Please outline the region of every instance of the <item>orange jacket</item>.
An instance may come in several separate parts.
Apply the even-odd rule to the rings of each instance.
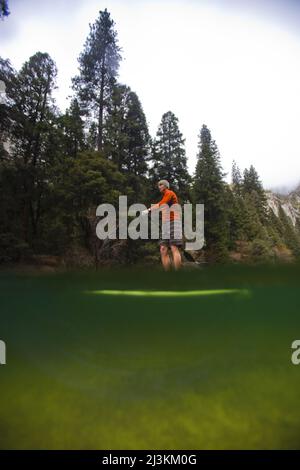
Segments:
[[[176,210],[170,210],[172,211],[167,210],[167,206],[171,207],[173,205],[178,205],[178,209],[179,209],[179,205],[177,196],[172,190],[166,189],[163,194],[161,201],[159,201],[157,205],[154,206],[154,208],[158,208],[162,207],[162,219],[163,221],[170,220],[176,220],[180,219],[180,211],[175,209]]]

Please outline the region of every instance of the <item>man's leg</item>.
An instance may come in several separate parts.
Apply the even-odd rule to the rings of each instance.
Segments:
[[[170,269],[171,265],[171,261],[168,252],[168,247],[165,245],[160,245],[160,249],[161,259],[163,266],[166,271]]]
[[[177,271],[181,266],[182,262],[181,255],[179,249],[176,245],[171,245],[171,251],[172,253],[174,266]]]

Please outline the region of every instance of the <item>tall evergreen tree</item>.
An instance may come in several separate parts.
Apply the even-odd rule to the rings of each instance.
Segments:
[[[240,169],[235,161],[233,161],[232,166],[232,188],[235,194],[240,195],[241,195],[242,191],[242,187],[243,181]]]
[[[146,119],[141,104],[137,95],[124,85],[116,85],[114,88],[109,108],[104,138],[104,144],[105,152],[111,160],[116,163],[120,171],[124,171],[138,176],[145,175],[147,168],[147,159],[149,152],[149,142],[150,138]]]
[[[77,93],[80,102],[87,115],[92,116],[97,119],[97,149],[101,150],[103,146],[103,139],[104,119],[107,108],[108,100],[110,96],[112,87],[115,83],[121,58],[114,21],[112,19],[106,8],[104,11],[100,11],[99,17],[93,25],[90,25],[90,32],[85,44],[83,52],[79,55],[79,75],[73,78],[73,86]]]
[[[226,197],[225,201],[227,210],[227,215],[229,222],[229,229],[230,247],[235,249],[235,242],[241,240],[246,240],[247,236],[245,233],[245,203],[243,198],[239,195],[226,186]]]
[[[125,124],[125,132],[128,137],[128,146],[125,161],[125,165],[128,171],[133,173],[136,175],[145,175],[148,168],[147,160],[149,156],[149,149],[150,137],[146,118],[141,103],[136,93],[131,91],[128,96],[127,112]]]
[[[290,248],[295,256],[299,261],[300,257],[300,236],[297,230],[293,225],[291,220],[284,211],[282,207],[279,207],[279,220],[281,221],[283,228],[284,232],[283,233],[284,240],[288,248]]]
[[[120,171],[124,167],[125,151],[128,141],[127,136],[125,133],[125,125],[127,102],[130,90],[128,86],[116,84],[113,88],[111,97],[108,104],[108,115],[104,135],[104,143],[105,153],[109,159],[111,159],[117,166]]]
[[[57,144],[54,139],[53,121],[55,120],[55,109],[53,105],[52,92],[54,90],[57,71],[55,64],[49,55],[45,53],[38,52],[25,63],[19,72],[14,71],[7,61],[0,60],[0,80],[5,78],[7,102],[6,106],[9,122],[9,157],[11,168],[19,185],[17,196],[22,202],[21,216],[18,217],[21,221],[23,237],[29,244],[32,240],[32,236],[36,236],[40,217],[44,191],[47,184],[47,169],[55,157]],[[11,190],[13,191],[14,182],[11,180],[12,185]],[[16,231],[20,222],[14,227]]]
[[[152,176],[156,181],[159,179],[167,179],[170,183],[178,192],[182,199],[187,199],[189,196],[191,179],[188,172],[186,154],[184,145],[185,141],[179,129],[178,123],[178,119],[173,112],[169,111],[162,115],[163,116],[157,132],[155,142],[154,140],[152,157],[153,165],[151,172]]]
[[[243,180],[240,169],[234,160],[232,164],[231,181],[231,196],[232,197],[228,196],[227,201],[228,213],[230,224],[230,237],[231,245],[234,249],[234,242],[241,240],[245,240],[247,237],[245,233],[245,202],[242,196],[242,190]]]
[[[259,193],[264,192],[263,187],[258,174],[253,165],[251,165],[249,169],[245,169],[244,172],[243,185],[245,194],[246,193],[251,193],[251,191],[255,191]]]
[[[245,240],[252,241],[256,238],[262,239],[268,236],[266,228],[264,224],[265,220],[261,219],[258,207],[257,193],[255,191],[245,194],[243,198],[244,204],[243,225],[243,229],[245,236]]]
[[[69,109],[66,110],[65,114],[58,119],[59,126],[62,130],[63,133],[64,147],[61,152],[68,156],[75,157],[79,154],[78,153],[84,150],[86,145],[85,143],[84,124],[82,117],[82,113],[79,106],[78,100],[75,97],[72,101]]]
[[[87,148],[90,150],[94,150],[94,152],[97,148],[97,124],[93,121],[89,123],[88,128],[87,136],[86,140]]]
[[[210,131],[204,124],[200,133],[198,160],[196,167],[194,182],[194,196],[195,202],[204,204],[204,226],[206,247],[209,252],[214,253],[215,258],[221,260],[226,258],[227,254],[228,240],[228,224],[227,213],[225,205],[225,187],[223,177],[224,176],[221,165],[219,152],[216,143],[212,139]]]
[[[264,189],[258,174],[253,165],[251,165],[249,169],[244,169],[243,186],[243,195],[251,195],[252,199],[256,206],[260,219],[264,223],[267,219],[267,201]]]

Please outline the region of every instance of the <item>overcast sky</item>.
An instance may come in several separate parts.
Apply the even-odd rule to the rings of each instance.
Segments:
[[[128,0],[42,0],[9,0],[11,15],[0,24],[0,55],[11,60],[13,66],[18,69],[36,51],[48,52],[58,65],[58,89],[55,95],[60,108],[64,110],[69,103],[66,98],[71,94],[71,77],[77,73],[77,60],[89,31],[89,24],[94,22],[100,10],[107,8],[115,21],[123,57],[118,80],[128,85],[137,93],[141,101],[149,124],[150,132],[154,136],[163,113],[171,109],[179,119],[180,128],[185,138],[190,171],[194,172],[199,131],[203,123],[209,127],[220,151],[224,170],[230,175],[232,159],[236,160],[242,170],[252,164],[256,167],[266,188],[296,185],[300,180],[300,2],[295,0]]]

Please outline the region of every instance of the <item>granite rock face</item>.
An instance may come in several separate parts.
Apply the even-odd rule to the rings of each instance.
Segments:
[[[297,188],[286,195],[277,194],[271,191],[266,191],[266,194],[269,207],[272,209],[276,216],[278,216],[280,206],[286,214],[290,219],[294,227],[296,224],[297,220],[300,220],[300,184]]]

